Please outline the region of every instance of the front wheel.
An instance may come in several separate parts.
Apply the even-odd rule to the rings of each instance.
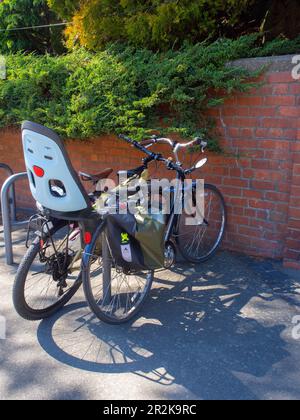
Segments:
[[[201,263],[206,261],[214,255],[218,249],[223,239],[225,232],[227,220],[227,214],[225,201],[220,191],[213,185],[205,184],[204,189],[204,213],[201,222],[193,224],[191,221],[195,215],[189,215],[185,212],[180,216],[176,238],[179,249],[184,258],[188,261],[194,263]],[[196,192],[193,190],[193,203],[196,207]]]
[[[137,315],[141,309],[150,292],[154,275],[153,271],[131,272],[123,268],[118,266],[114,260],[113,253],[110,246],[104,222],[98,229],[95,234],[91,245],[86,248],[83,258],[83,283],[85,295],[88,303],[91,309],[98,318],[104,322],[111,324],[121,324],[127,322]]]

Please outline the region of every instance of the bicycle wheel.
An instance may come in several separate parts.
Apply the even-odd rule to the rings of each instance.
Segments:
[[[133,318],[141,309],[151,289],[154,275],[153,271],[137,272],[131,273],[120,267],[118,267],[114,261],[106,233],[105,224],[98,228],[94,236],[92,243],[85,251],[83,261],[84,268],[83,273],[83,285],[86,298],[91,309],[100,320],[110,324],[121,324],[126,322]]]
[[[34,321],[41,320],[50,317],[66,304],[74,295],[81,285],[81,246],[80,235],[76,234],[76,227],[72,228],[68,223],[60,223],[58,226],[54,227],[49,237],[43,244],[38,235],[28,250],[18,269],[13,288],[13,300],[14,306],[19,315],[27,320]]]
[[[225,232],[227,220],[227,215],[225,201],[220,191],[214,186],[209,184],[205,184],[204,191],[205,203],[204,201],[205,212],[202,224],[192,225],[187,224],[187,218],[192,217],[184,212],[180,217],[178,227],[178,231],[176,238],[179,249],[184,258],[188,261],[194,263],[200,263],[206,261],[215,254],[223,239]]]

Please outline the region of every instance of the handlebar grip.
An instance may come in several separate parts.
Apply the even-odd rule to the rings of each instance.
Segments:
[[[156,143],[155,139],[146,139],[148,140],[144,140],[139,143],[143,146],[149,146],[155,143]]]
[[[196,138],[195,139],[195,144],[199,146],[202,146],[200,147],[204,150],[208,145],[208,142],[205,141],[199,137],[198,137]]]

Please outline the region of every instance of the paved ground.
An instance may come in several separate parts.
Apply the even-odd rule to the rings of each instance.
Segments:
[[[0,279],[1,283],[0,312],[7,320],[7,339],[0,342],[0,399],[173,399],[300,399],[300,340],[293,339],[293,317],[300,314],[300,274],[281,270],[280,264],[267,261],[261,261],[230,253],[221,253],[210,262],[198,267],[181,266],[172,272],[159,272],[154,290],[139,319],[133,323],[120,327],[107,326],[94,319],[87,308],[81,292],[65,309],[52,319],[39,323],[29,323],[18,318],[11,305],[11,288],[15,269],[4,266],[2,236],[0,227]],[[15,236],[17,243],[17,262],[24,252],[21,234]]]

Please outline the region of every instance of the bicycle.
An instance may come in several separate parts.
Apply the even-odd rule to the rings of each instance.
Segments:
[[[82,261],[83,273],[83,285],[86,298],[91,309],[100,320],[112,324],[119,324],[129,321],[140,311],[150,292],[154,278],[154,270],[142,270],[138,272],[119,266],[114,257],[108,236],[106,219],[104,215],[90,241],[85,248]],[[166,252],[166,257],[173,261],[177,246],[186,260],[192,263],[201,263],[213,256],[219,247],[224,236],[227,218],[225,201],[220,191],[214,185],[204,184],[204,194],[206,201],[205,213],[200,224],[187,229],[186,222],[188,215],[184,212],[180,215],[175,214],[176,194],[172,195],[173,199],[170,214],[168,218],[164,240]],[[164,163],[168,170],[176,172],[176,179],[183,182],[188,176],[205,165],[207,159],[201,160],[194,167],[184,170],[178,156],[180,151],[198,145],[204,150],[207,144],[200,139],[184,144],[175,142],[170,139],[154,137],[139,143],[126,136],[119,136],[124,140],[147,156],[144,162],[144,169],[146,169],[151,161]],[[155,144],[167,144],[172,148],[176,161],[164,158],[161,154],[153,153],[148,149]],[[196,200],[196,182],[193,182],[192,191],[194,205]],[[97,247],[100,241],[102,245],[102,254],[97,253]]]
[[[24,154],[28,173],[28,177],[32,193],[37,202],[38,213],[32,217],[29,224],[26,245],[28,249],[18,269],[13,286],[13,301],[15,309],[22,318],[32,321],[42,320],[51,316],[68,303],[82,285],[82,275],[81,262],[82,252],[88,239],[88,231],[92,231],[99,224],[99,216],[95,210],[95,206],[99,198],[108,192],[104,182],[111,174],[113,169],[107,169],[98,174],[94,175],[79,172],[79,176],[74,171],[60,139],[55,133],[47,128],[31,122],[26,122],[22,125]],[[68,190],[82,196],[82,201],[70,209],[70,201],[73,206],[73,197],[62,206],[63,200],[68,199]],[[144,166],[127,171],[129,177],[141,177]],[[88,195],[80,184],[79,179],[83,182],[91,182],[94,188],[93,192]],[[33,229],[35,238],[29,246],[29,233]],[[59,174],[60,168],[66,164],[66,169],[63,174]],[[55,171],[51,171],[50,165],[56,163]],[[49,194],[44,197],[46,188]],[[41,150],[41,143],[46,147]]]

